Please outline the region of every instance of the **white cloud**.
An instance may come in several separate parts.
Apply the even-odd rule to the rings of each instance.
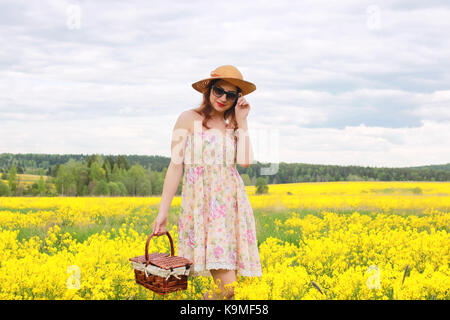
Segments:
[[[46,1],[34,2],[24,1],[3,1],[0,5],[0,35],[5,44],[0,52],[0,152],[78,153],[132,153],[169,155],[170,134],[175,121],[181,112],[198,106],[202,96],[191,88],[191,83],[209,75],[213,68],[223,64],[237,65],[247,79],[255,83],[258,89],[246,98],[252,106],[249,120],[255,127],[282,128],[283,142],[279,161],[297,162],[378,165],[408,165],[449,162],[448,145],[443,139],[450,130],[449,56],[450,44],[444,31],[450,29],[450,9],[446,1],[378,1],[380,29],[370,29],[367,25],[369,3],[354,1],[331,3],[327,1],[255,1],[249,2],[171,1],[169,6],[165,1]],[[67,28],[69,5],[80,5],[80,29]]]
[[[359,126],[353,127],[349,126],[343,129],[325,128],[307,128],[297,129],[293,126],[288,126],[281,128],[277,128],[279,135],[278,145],[274,145],[271,150],[259,153],[259,150],[255,149],[255,157],[261,161],[268,161],[273,157],[278,157],[284,161],[295,158],[295,162],[325,164],[399,167],[432,164],[441,164],[450,159],[450,144],[446,141],[450,141],[450,122],[440,123],[425,121],[421,127],[411,128],[391,128]],[[251,135],[252,143],[256,146],[267,144],[266,137],[263,132],[271,129],[256,125],[252,126]],[[273,153],[279,153],[274,156]]]
[[[438,91],[434,92],[430,95],[424,95],[420,96],[422,103],[417,109],[413,110],[413,114],[424,119],[427,119],[437,121],[450,121],[450,90],[446,90],[444,91]]]

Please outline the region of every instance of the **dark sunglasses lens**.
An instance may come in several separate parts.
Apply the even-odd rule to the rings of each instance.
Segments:
[[[214,85],[213,89],[213,93],[217,96],[215,97],[220,97],[224,94],[224,90],[222,88],[216,87]]]
[[[229,101],[233,101],[237,98],[237,94],[232,92],[230,93],[231,92],[227,93],[227,98]]]

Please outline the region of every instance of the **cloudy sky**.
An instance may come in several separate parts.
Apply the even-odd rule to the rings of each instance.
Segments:
[[[218,66],[228,64],[238,66],[245,79],[256,84],[257,90],[245,97],[251,106],[248,123],[256,160],[264,162],[295,162],[321,164],[401,167],[450,163],[450,4],[446,1],[398,0],[384,1],[345,0],[337,1],[168,1],[35,1],[1,0],[0,5],[0,153],[111,154],[170,155],[171,132],[180,112],[198,107],[202,96],[191,87],[192,83],[206,77]]]

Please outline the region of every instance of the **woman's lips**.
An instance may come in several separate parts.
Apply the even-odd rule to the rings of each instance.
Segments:
[[[219,102],[216,103],[220,106],[218,107],[223,107],[225,105],[223,104],[222,104]]]

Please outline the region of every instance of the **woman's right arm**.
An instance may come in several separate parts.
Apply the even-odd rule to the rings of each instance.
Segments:
[[[192,121],[189,111],[185,111],[178,118],[173,131],[171,149],[171,160],[165,177],[162,194],[159,211],[153,227],[153,234],[157,236],[165,234],[168,215],[172,200],[178,188],[182,175],[183,170],[184,148],[187,136],[189,132]]]

